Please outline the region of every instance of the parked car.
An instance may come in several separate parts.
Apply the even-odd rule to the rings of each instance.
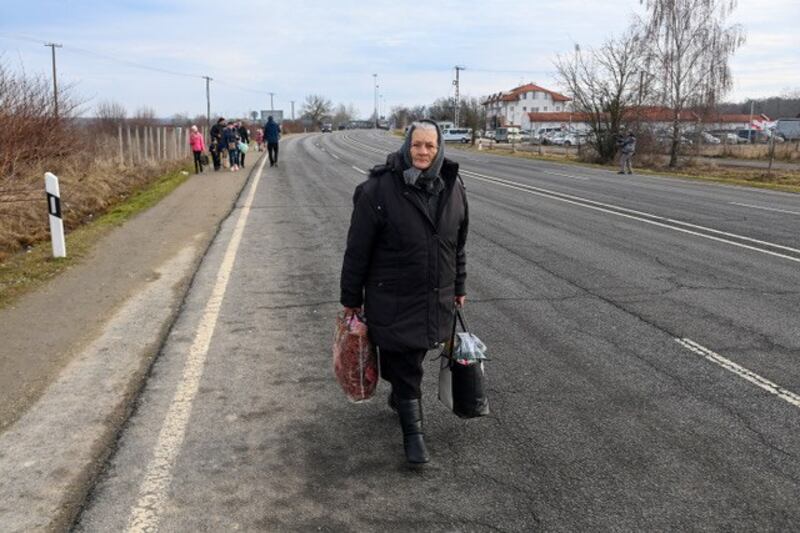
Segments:
[[[451,129],[446,129],[442,131],[442,139],[446,142],[456,142],[467,143],[471,142],[472,138],[472,128],[453,128]]]
[[[519,137],[520,142],[524,143],[528,143],[532,142],[533,136],[532,132],[530,131],[521,131]]]
[[[767,134],[762,131],[753,129],[739,129],[736,133],[739,138],[744,140],[744,142],[749,143],[753,143],[766,142],[768,138]]]
[[[726,144],[736,144],[740,142],[740,138],[736,134],[735,132],[724,130],[713,130],[708,133],[720,140],[721,143]],[[746,140],[742,141],[746,143]]]
[[[502,127],[496,129],[495,139],[497,143],[504,142],[508,143],[515,142],[520,142],[520,131],[518,127],[510,126],[512,127]]]
[[[323,123],[321,127],[321,132],[325,133],[326,132],[332,132],[332,124],[330,123]]]
[[[496,136],[496,130],[490,130],[486,131],[483,137],[484,137],[491,140],[495,140]]]
[[[551,127],[549,128],[540,128],[534,135],[532,141],[536,144],[548,144],[551,136],[562,131],[561,127]]]
[[[702,131],[700,135],[701,142],[705,144],[721,144],[721,140],[708,132]]]

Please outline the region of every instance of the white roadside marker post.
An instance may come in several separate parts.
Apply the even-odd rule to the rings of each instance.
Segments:
[[[45,175],[46,192],[48,204],[50,230],[52,240],[53,256],[56,258],[66,257],[66,249],[62,215],[61,212],[60,192],[58,178],[53,174],[48,171]]]

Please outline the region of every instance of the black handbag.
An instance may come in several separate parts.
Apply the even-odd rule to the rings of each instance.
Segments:
[[[449,345],[442,353],[439,380],[439,399],[458,416],[462,418],[473,418],[490,415],[489,403],[486,391],[487,386],[483,361],[466,364],[458,363],[454,357],[456,330],[457,324],[461,324],[463,331],[468,332],[466,324],[461,311],[457,309],[453,319],[453,325]]]
[[[208,155],[204,154],[201,154],[200,157],[200,163],[204,166],[210,165],[209,164],[209,159]]]

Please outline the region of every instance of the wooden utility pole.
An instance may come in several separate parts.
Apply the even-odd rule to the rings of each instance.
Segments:
[[[44,45],[50,47],[51,47],[52,59],[53,82],[54,108],[54,115],[57,119],[58,115],[58,98],[57,79],[56,56],[55,52],[55,48],[61,48],[63,45],[56,43],[48,43]]]

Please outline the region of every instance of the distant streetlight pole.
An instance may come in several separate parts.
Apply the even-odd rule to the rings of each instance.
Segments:
[[[57,119],[58,115],[58,99],[57,82],[57,78],[56,59],[55,48],[61,48],[63,45],[56,43],[48,43],[43,46],[51,47],[52,57],[53,84],[54,92],[53,94],[54,98],[54,115]]]
[[[210,82],[213,78],[207,76],[202,76],[206,81],[207,110],[206,125],[206,134],[210,136],[210,126],[211,122],[210,111]]]
[[[459,78],[459,74],[461,70],[465,70],[465,67],[456,65],[455,68],[456,74],[456,78],[454,82],[455,88],[455,101],[454,124],[457,129],[459,127],[460,109]]]
[[[292,100],[291,103],[291,116],[293,122],[295,119],[295,101]]]
[[[750,106],[750,117],[748,127],[748,140],[751,145],[754,142],[753,135],[753,124],[754,104],[754,100],[751,99]]]
[[[378,87],[377,78],[378,74],[374,72],[373,76],[374,80],[374,125],[375,129],[377,129],[378,125]]]
[[[274,92],[269,92],[270,96],[270,110],[273,111],[274,111],[274,103],[273,99],[275,94]]]

